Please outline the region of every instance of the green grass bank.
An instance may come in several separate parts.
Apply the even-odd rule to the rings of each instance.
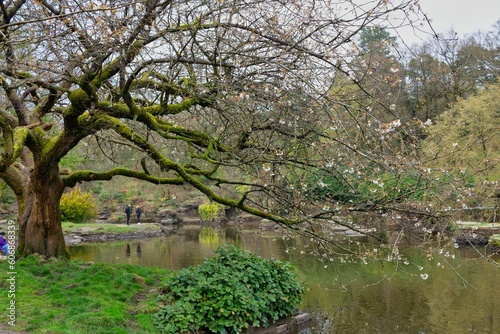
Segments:
[[[160,290],[171,271],[161,268],[95,263],[86,263],[79,261],[45,260],[36,256],[31,256],[24,259],[20,259],[11,266],[7,260],[0,261],[0,290],[2,295],[0,299],[0,322],[5,329],[33,333],[148,333],[155,333],[156,329],[153,325],[153,316],[160,307],[156,299]],[[15,302],[15,327],[8,325],[12,318],[8,309]]]
[[[174,272],[161,268],[47,259],[33,255],[16,261],[11,257],[0,261],[0,290],[3,295],[0,299],[0,308],[4,313],[0,333],[7,326],[24,333],[63,333],[68,334],[93,333],[155,333],[159,332],[171,334],[205,332],[224,334],[229,333],[239,333],[249,328],[263,328],[297,314],[304,289],[298,280],[293,267],[287,262],[262,258],[251,252],[240,249],[233,245],[225,245],[215,250],[216,256],[195,267],[190,267]]]

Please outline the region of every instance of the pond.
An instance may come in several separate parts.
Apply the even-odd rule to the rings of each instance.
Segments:
[[[500,333],[500,257],[490,257],[487,250],[469,247],[442,249],[435,247],[432,252],[410,247],[400,247],[400,251],[406,256],[399,262],[361,260],[355,261],[338,259],[320,258],[312,252],[316,244],[309,238],[291,238],[285,235],[259,231],[239,231],[234,228],[217,230],[205,227],[183,227],[176,234],[166,237],[122,242],[76,245],[70,247],[71,258],[85,261],[156,266],[177,270],[202,263],[205,259],[213,256],[216,248],[225,244],[234,244],[265,257],[289,261],[295,266],[300,279],[307,288],[300,309],[312,315],[313,321],[299,334],[335,333]]]

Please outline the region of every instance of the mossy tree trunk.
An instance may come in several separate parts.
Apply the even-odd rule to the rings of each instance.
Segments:
[[[59,175],[58,165],[53,163],[48,166],[40,166],[36,167],[31,171],[29,180],[24,186],[19,213],[19,219],[18,252],[20,256],[27,256],[31,254],[39,254],[50,257],[69,258],[69,252],[65,242],[61,225],[60,210],[60,201],[64,188],[64,184]]]
[[[27,130],[24,137],[18,138],[19,142],[24,144],[24,148],[19,151],[18,160],[0,169],[0,176],[11,188],[15,193],[18,205],[18,238],[16,256],[23,257],[33,254],[38,254],[48,257],[69,258],[69,252],[65,242],[61,224],[60,209],[60,200],[66,186],[60,175],[59,162],[79,141],[84,130],[76,131],[64,131],[52,141],[47,140],[46,133],[36,128]]]

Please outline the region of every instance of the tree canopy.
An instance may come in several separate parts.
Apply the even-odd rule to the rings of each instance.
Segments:
[[[21,255],[36,253],[59,257],[68,255],[61,229],[59,201],[64,190],[77,184],[125,176],[164,186],[182,184],[190,185],[214,201],[273,221],[304,233],[319,234],[315,221],[353,225],[337,218],[341,210],[360,212],[394,208],[423,186],[426,173],[416,158],[416,145],[400,120],[400,106],[392,103],[392,98],[381,98],[383,89],[371,81],[359,80],[359,49],[352,42],[366,27],[379,25],[390,15],[398,13],[412,22],[419,9],[412,0],[392,1],[367,1],[362,6],[349,1],[252,1],[156,0],[62,1],[17,1],[1,2],[0,41],[2,53],[0,57],[0,126],[1,134],[0,178],[14,190],[19,206],[19,251]],[[123,147],[136,147],[141,165],[133,168],[117,160],[103,169],[61,171],[59,164],[80,142],[93,137],[104,156],[113,159],[113,152]],[[402,81],[396,74],[398,67],[392,67],[391,78],[382,75],[386,91],[398,92],[392,85]],[[407,182],[403,193],[398,188],[408,176],[419,182]],[[384,111],[383,116],[370,110]]]
[[[426,152],[440,161],[440,165],[450,170],[461,171],[476,171],[482,175],[481,180],[497,181],[500,176],[500,137],[497,132],[500,127],[500,87],[498,84],[485,87],[476,94],[466,99],[461,99],[451,108],[439,116],[435,125],[428,129],[429,136],[426,140]]]

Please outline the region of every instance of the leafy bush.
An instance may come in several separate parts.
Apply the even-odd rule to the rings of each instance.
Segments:
[[[360,195],[355,192],[356,184],[353,180],[349,180],[343,175],[337,173],[333,174],[326,174],[318,173],[308,178],[306,184],[307,188],[306,192],[306,196],[311,199],[317,201],[323,201],[327,199],[330,199],[341,202],[352,202],[356,203],[361,202]]]
[[[489,244],[494,247],[499,248],[500,248],[500,234],[495,234],[491,236],[490,236],[489,240]]]
[[[218,217],[221,210],[219,203],[215,202],[211,203],[206,203],[199,206],[198,211],[199,214],[202,219],[206,221],[210,221]]]
[[[69,221],[77,223],[86,221],[97,216],[97,208],[93,196],[89,193],[83,192],[78,188],[74,188],[71,192],[63,194],[60,203],[60,207],[61,219],[64,221]]]
[[[323,201],[328,199],[340,202],[348,202],[356,204],[365,203],[377,198],[387,201],[418,201],[423,199],[428,189],[428,181],[421,176],[418,171],[410,171],[400,174],[394,174],[389,172],[383,173],[376,173],[368,171],[363,171],[364,178],[362,179],[349,175],[318,173],[308,179],[306,184],[307,188],[306,195],[311,199],[317,201]]]
[[[421,201],[428,190],[428,181],[417,174],[401,174],[397,175],[392,173],[384,173],[386,174],[377,175],[377,177],[360,185],[359,190],[367,199],[369,196],[377,198],[384,198],[385,201],[395,201],[399,202],[406,201]]]
[[[190,331],[207,330],[213,333],[238,333],[251,326],[260,327],[268,326],[269,322],[291,315],[301,301],[303,288],[298,282],[290,264],[280,261],[263,259],[252,253],[241,250],[234,246],[223,246],[216,251],[216,257],[205,261],[202,265],[182,270],[168,279],[168,291],[164,297],[169,304],[160,309],[154,316],[156,326],[162,333],[182,333]]]

